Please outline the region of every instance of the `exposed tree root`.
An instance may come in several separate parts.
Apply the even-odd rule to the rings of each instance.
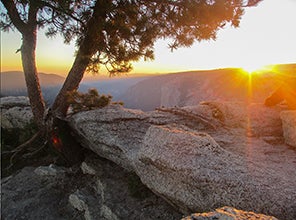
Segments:
[[[37,149],[30,153],[24,154],[23,157],[24,159],[28,159],[31,158],[41,152],[47,145],[48,141],[45,141],[41,147]]]
[[[57,156],[62,160],[68,165],[76,164],[83,160],[83,153],[80,145],[75,139],[71,133],[71,129],[68,124],[66,120],[55,118],[50,114],[46,121],[45,119],[44,127],[34,134],[30,139],[13,149],[5,151],[1,155],[5,157],[7,162],[7,167],[2,170],[9,172],[16,168],[17,168],[17,164],[21,164],[23,162],[27,163],[29,159],[33,160],[48,147],[54,151],[55,156]]]
[[[5,169],[7,170],[11,169],[15,164],[15,160],[21,152],[23,152],[33,145],[33,144],[37,139],[42,138],[42,133],[43,132],[39,131],[38,132],[34,134],[31,138],[22,144],[16,147],[14,150],[10,151],[6,151],[5,154],[12,154],[10,158],[10,165]],[[38,149],[34,151],[33,152],[33,153],[38,150],[40,150]],[[43,145],[42,147],[44,147]]]

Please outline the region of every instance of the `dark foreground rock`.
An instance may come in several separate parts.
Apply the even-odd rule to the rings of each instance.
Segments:
[[[259,104],[254,104],[247,106],[241,103],[227,103],[207,102],[196,106],[181,108],[160,109],[157,111],[145,113],[141,111],[126,109],[119,106],[113,106],[98,110],[79,113],[70,118],[70,124],[77,134],[81,143],[86,147],[98,154],[137,174],[143,183],[183,213],[187,214],[198,211],[210,211],[225,205],[274,216],[280,219],[296,219],[296,172],[295,168],[296,160],[296,151],[284,143],[280,112],[283,110],[279,107],[267,108]]]
[[[52,165],[35,168],[31,167],[27,167],[23,169],[18,173],[2,180],[2,185],[1,200],[2,205],[1,218],[6,220],[27,219],[61,220],[76,219],[94,219],[110,220],[123,219],[179,219],[183,216],[177,212],[162,199],[155,195],[143,185],[135,174],[127,172],[113,163],[104,159],[96,157],[89,157],[81,164],[82,173],[79,167],[67,168],[63,168]]]
[[[10,176],[1,180],[1,218],[6,220],[27,219],[61,220],[64,219],[83,219],[81,214],[68,204],[68,195],[80,185],[81,183],[79,178],[75,178],[75,175],[65,172],[65,170],[52,167],[42,168],[37,169],[32,167],[26,167],[14,176]]]

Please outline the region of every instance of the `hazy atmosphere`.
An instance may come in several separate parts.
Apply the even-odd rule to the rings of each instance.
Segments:
[[[296,37],[296,15],[295,11],[296,5],[296,0],[265,0],[256,7],[246,8],[240,24],[240,28],[234,28],[226,25],[224,29],[219,31],[216,41],[205,41],[195,44],[189,48],[180,48],[172,53],[167,46],[168,41],[158,40],[155,45],[155,60],[153,61],[135,63],[133,73],[163,73],[204,69],[211,69],[229,67],[242,67],[248,70],[254,70],[268,64],[287,63],[292,63],[296,62],[296,45],[295,41]],[[44,35],[42,30],[38,33],[37,52],[36,57],[39,72],[54,73],[62,75],[66,75],[73,62],[75,49],[73,45],[64,45],[62,37],[58,37],[51,39],[47,39]],[[5,33],[1,32],[1,71],[16,70],[22,70],[20,54],[15,54],[15,51],[20,48],[21,42],[20,34],[16,32]]]

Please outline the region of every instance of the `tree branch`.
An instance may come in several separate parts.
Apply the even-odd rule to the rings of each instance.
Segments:
[[[256,6],[262,1],[264,0],[248,0],[246,5],[241,6],[244,7],[252,7]]]
[[[35,30],[37,25],[37,13],[39,9],[36,4],[32,3],[29,6],[28,19],[28,23],[27,23],[29,28]]]
[[[53,9],[53,10],[64,14],[68,16],[76,21],[80,23],[84,26],[85,26],[83,21],[80,19],[74,16],[70,13],[67,13],[66,10],[61,9],[52,5],[49,3],[44,1],[40,1],[40,5],[41,3],[42,5],[43,6]]]
[[[19,31],[20,33],[24,33],[26,30],[26,26],[27,26],[25,22],[21,19],[17,10],[16,7],[15,3],[11,0],[1,0],[1,1],[6,9],[10,18],[14,25]]]

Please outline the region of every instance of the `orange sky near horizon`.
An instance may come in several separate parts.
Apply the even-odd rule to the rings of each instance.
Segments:
[[[133,64],[134,68],[133,73],[162,73],[222,68],[233,67],[241,67],[248,70],[254,70],[268,64],[289,63],[296,63],[296,15],[295,11],[296,7],[296,0],[264,0],[257,7],[251,8],[247,8],[242,18],[240,27],[236,29],[228,26],[224,29],[219,31],[216,41],[210,41],[196,42],[191,48],[180,48],[172,53],[167,46],[168,41],[162,40],[157,41],[155,45],[155,61],[141,61]],[[74,43],[70,45],[65,45],[62,38],[47,39],[44,35],[42,31],[39,31],[36,55],[38,71],[42,72],[59,74],[65,76],[69,70],[74,59],[75,48]],[[5,33],[1,32],[1,71],[22,70],[20,53],[14,53],[21,45],[21,36],[16,30],[15,32]]]

